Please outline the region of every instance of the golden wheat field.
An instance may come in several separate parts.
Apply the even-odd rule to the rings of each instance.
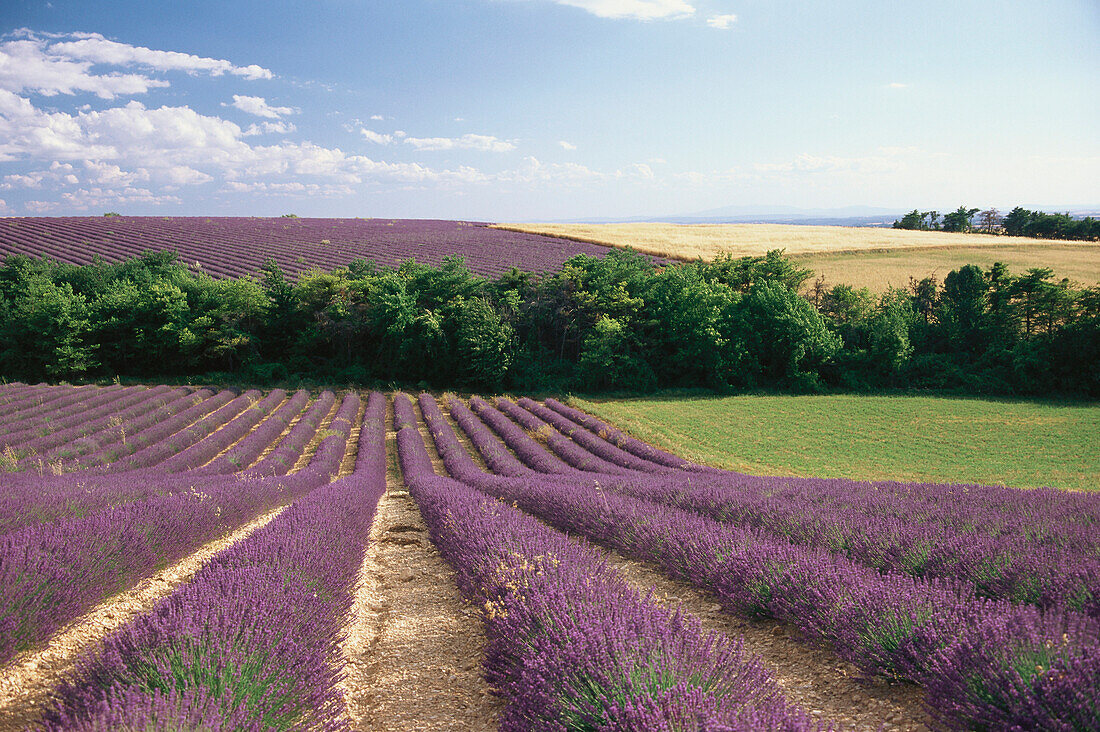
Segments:
[[[1000,260],[1016,273],[1032,267],[1051,267],[1057,276],[1088,284],[1100,282],[1100,243],[1057,242],[1016,237],[859,227],[764,224],[680,224],[654,223],[607,224],[563,224],[513,223],[496,225],[504,229],[556,236],[611,246],[629,246],[644,253],[681,260],[710,259],[725,253],[736,257],[757,255],[780,248],[830,283],[846,283],[878,291],[907,285],[910,276],[919,279],[933,274],[941,279],[951,270],[970,263],[987,267]]]

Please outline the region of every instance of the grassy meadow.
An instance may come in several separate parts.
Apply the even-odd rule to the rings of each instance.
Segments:
[[[988,266],[997,261],[1005,262],[1014,273],[1033,267],[1051,267],[1056,275],[1087,284],[1100,283],[1100,244],[1058,242],[1017,237],[902,230],[887,228],[761,224],[709,224],[689,225],[654,223],[624,224],[501,224],[498,228],[551,235],[612,246],[629,246],[644,253],[676,259],[713,259],[716,255],[753,256],[781,248],[832,284],[846,283],[882,292],[888,286],[907,286],[910,275],[919,279],[934,273],[941,280],[950,270],[971,263]]]
[[[773,396],[676,396],[614,400],[573,398],[571,404],[601,417],[643,440],[698,462],[752,474],[992,484],[1026,487],[1050,486],[1078,490],[1100,490],[1100,405],[940,397],[847,395]]]

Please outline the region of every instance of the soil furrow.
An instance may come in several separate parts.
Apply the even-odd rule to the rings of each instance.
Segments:
[[[360,577],[347,638],[343,646],[348,663],[343,683],[350,724],[357,730],[495,730],[501,704],[480,675],[485,639],[477,610],[460,596],[453,572],[432,544],[417,506],[407,493],[396,464],[396,443],[393,431],[387,430],[387,448],[389,457],[388,490],[379,503]],[[386,420],[392,426],[392,405]]]

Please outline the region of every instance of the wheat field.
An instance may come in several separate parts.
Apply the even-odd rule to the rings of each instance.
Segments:
[[[678,260],[711,259],[723,253],[736,257],[760,255],[772,249],[781,249],[832,284],[845,283],[880,291],[890,286],[904,287],[912,276],[919,279],[933,274],[941,280],[949,271],[970,263],[987,267],[999,261],[1018,273],[1032,267],[1052,267],[1056,276],[1091,285],[1100,282],[1100,244],[1041,240],[1027,238],[881,228],[766,224],[678,224],[656,223],[607,224],[558,224],[512,223],[496,225],[503,229],[561,237],[610,246],[631,247],[640,252]]]

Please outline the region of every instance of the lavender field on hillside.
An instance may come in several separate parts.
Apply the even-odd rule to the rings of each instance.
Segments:
[[[152,250],[176,251],[182,263],[218,278],[256,274],[266,259],[274,259],[287,274],[292,276],[311,268],[332,269],[360,258],[383,266],[393,266],[408,259],[437,267],[447,255],[461,256],[472,271],[483,276],[497,276],[514,268],[532,272],[556,271],[568,258],[581,254],[598,257],[609,251],[608,247],[552,237],[492,229],[482,223],[440,220],[220,217],[14,217],[0,220],[0,258],[14,254],[48,258],[65,263],[86,265],[97,256],[108,262],[119,262]]]

